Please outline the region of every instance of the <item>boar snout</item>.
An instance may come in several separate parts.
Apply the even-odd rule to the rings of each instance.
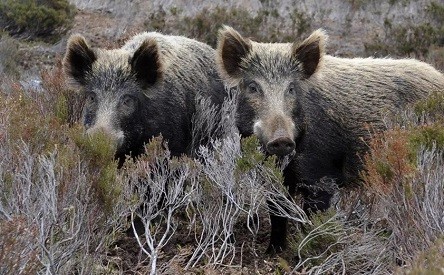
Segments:
[[[295,148],[295,143],[293,140],[288,137],[279,137],[267,143],[266,148],[268,152],[269,153],[273,155],[282,156],[284,156],[290,154]]]

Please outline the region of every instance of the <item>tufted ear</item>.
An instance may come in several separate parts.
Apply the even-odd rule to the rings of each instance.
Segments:
[[[67,44],[67,50],[63,59],[63,65],[64,71],[67,76],[72,79],[77,83],[81,85],[85,85],[85,78],[88,73],[92,70],[92,65],[97,58],[95,53],[93,49],[89,47],[84,37],[78,34],[75,34],[70,37]]]
[[[225,25],[219,32],[218,40],[217,55],[217,62],[219,70],[221,76],[228,80],[235,79],[240,77],[241,63],[242,59],[246,57],[251,50],[251,41],[242,37],[239,33],[232,28]]]
[[[144,40],[139,47],[135,52],[130,62],[133,73],[134,72],[137,79],[139,81],[144,85],[149,86],[153,85],[161,78],[162,74],[162,66],[159,49],[156,40],[151,38]]]
[[[315,73],[318,68],[321,61],[325,52],[325,43],[327,39],[327,35],[323,30],[319,29],[311,34],[309,37],[299,44],[294,43],[292,47],[292,56],[302,64],[302,69],[304,74],[306,78],[308,78]]]

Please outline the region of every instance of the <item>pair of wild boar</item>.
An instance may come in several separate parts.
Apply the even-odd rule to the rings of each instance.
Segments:
[[[425,63],[409,59],[394,60],[390,59],[357,58],[351,59],[333,57],[325,53],[326,34],[321,30],[317,30],[301,43],[258,43],[243,37],[231,27],[224,27],[219,34],[218,46],[215,50],[205,44],[184,37],[163,35],[155,32],[138,34],[119,49],[108,50],[91,48],[82,36],[74,35],[69,40],[63,63],[66,75],[84,91],[86,100],[83,121],[87,132],[103,130],[118,143],[116,157],[122,160],[127,153],[136,156],[143,152],[145,142],[160,134],[166,139],[173,155],[190,154],[192,119],[196,109],[196,96],[208,97],[219,107],[228,93],[226,88],[235,87],[239,90],[236,123],[241,136],[256,135],[267,154],[281,156],[292,154],[292,160],[284,171],[284,182],[291,196],[298,192],[305,198],[304,210],[325,210],[329,205],[331,194],[324,192],[313,192],[300,186],[311,186],[326,177],[334,179],[340,186],[357,180],[362,165],[360,157],[365,149],[365,140],[369,135],[367,124],[378,130],[383,130],[383,116],[388,112],[395,112],[435,91],[444,91],[444,75]],[[287,220],[272,214],[269,252],[282,250],[285,246]]]

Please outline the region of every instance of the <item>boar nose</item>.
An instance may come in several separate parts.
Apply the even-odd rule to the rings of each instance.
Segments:
[[[282,156],[284,156],[291,153],[295,148],[295,142],[291,139],[287,137],[279,137],[267,143],[266,148],[268,152],[269,153],[273,155]]]

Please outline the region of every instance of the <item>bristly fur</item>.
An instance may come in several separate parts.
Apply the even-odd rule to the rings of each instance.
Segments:
[[[228,86],[237,86],[242,77],[242,71],[248,70],[250,66],[259,69],[263,67],[263,71],[267,73],[273,73],[280,68],[285,68],[285,73],[287,73],[289,68],[300,70],[306,70],[302,66],[301,60],[300,56],[307,56],[310,52],[317,51],[313,47],[314,43],[318,46],[319,57],[309,74],[310,75],[316,72],[322,65],[323,57],[325,53],[325,47],[328,37],[326,33],[321,29],[314,32],[305,40],[299,44],[285,43],[258,43],[242,36],[230,26],[223,26],[219,31],[216,61],[220,75]],[[277,55],[268,54],[269,51],[277,52]]]
[[[228,26],[220,29],[217,53],[217,64],[219,72],[228,86],[240,89],[238,104],[236,123],[241,135],[246,136],[255,134],[266,151],[271,154],[289,154],[295,147],[295,156],[284,172],[284,184],[288,186],[291,196],[296,190],[304,196],[304,209],[314,211],[328,208],[332,194],[325,191],[314,191],[316,186],[325,178],[334,180],[339,185],[345,185],[359,181],[359,172],[362,167],[361,157],[367,148],[365,142],[370,135],[367,125],[377,132],[384,129],[383,119],[387,114],[399,111],[416,101],[434,92],[444,92],[444,75],[426,63],[411,59],[340,58],[329,55],[325,52],[327,36],[323,30],[317,30],[300,43],[259,43],[243,37],[236,31]],[[286,219],[271,215],[272,228],[269,251],[280,251],[285,245]],[[276,205],[268,205],[273,210]]]

